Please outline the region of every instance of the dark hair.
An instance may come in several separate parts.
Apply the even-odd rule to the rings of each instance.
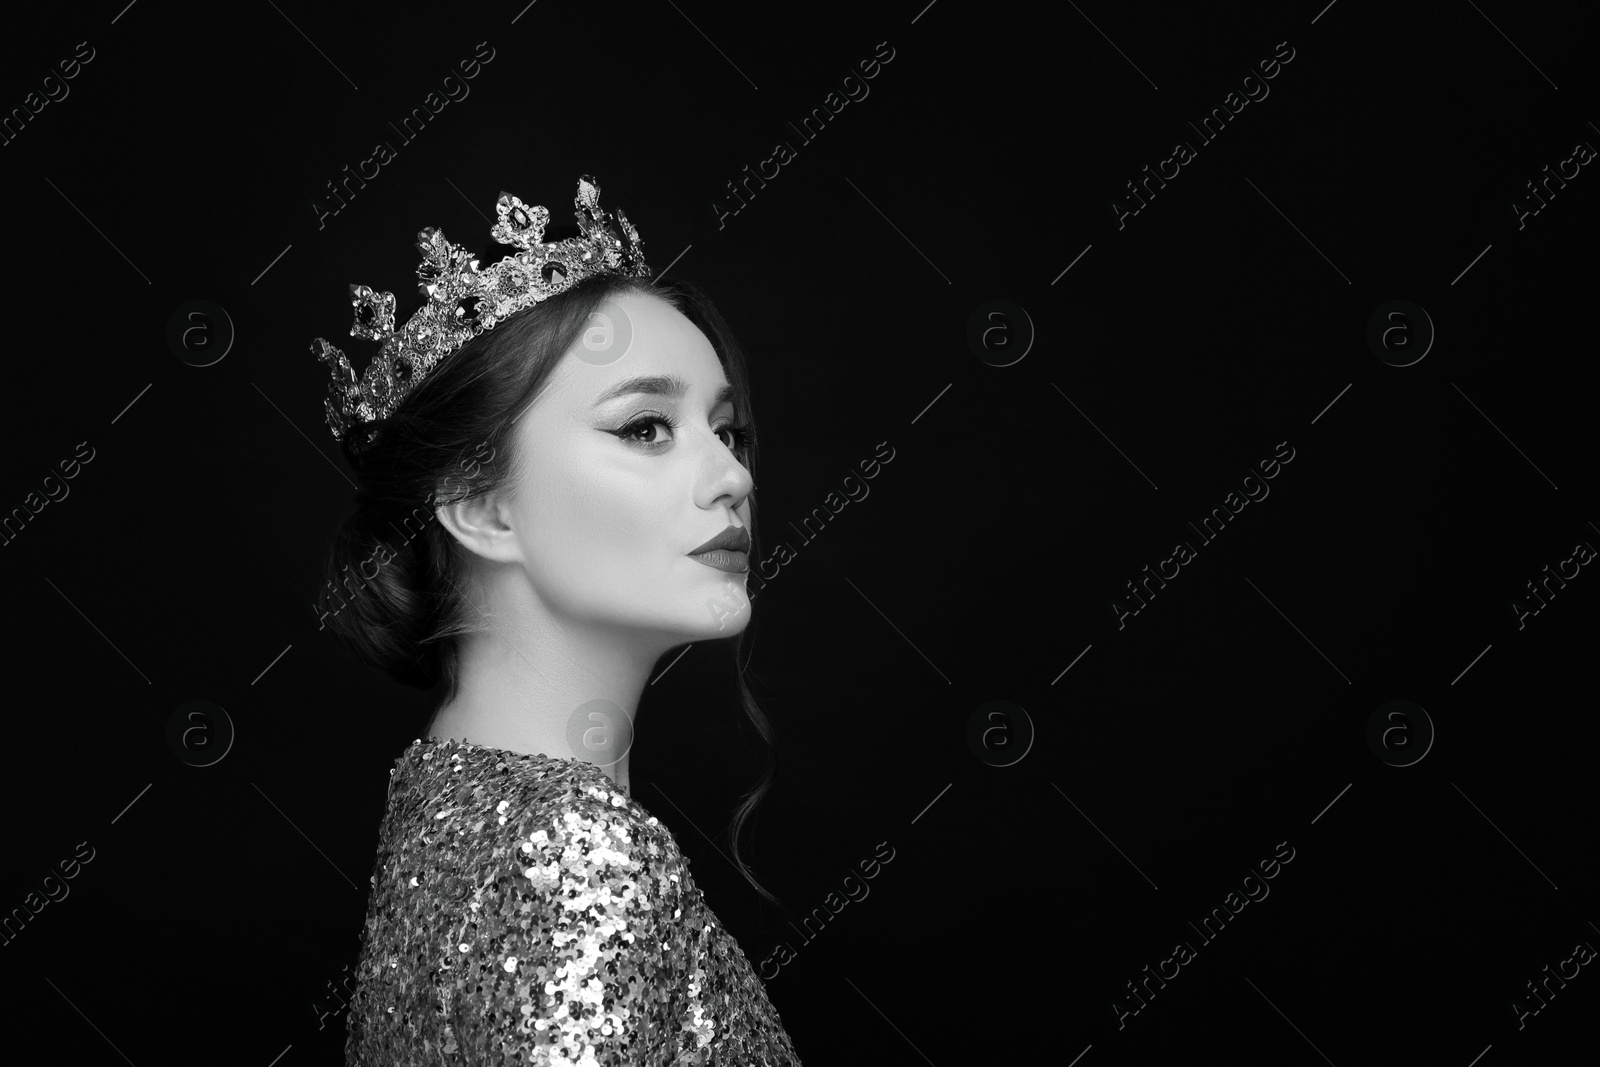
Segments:
[[[519,422],[602,301],[615,293],[634,292],[661,297],[691,321],[709,339],[735,392],[734,401],[747,426],[745,462],[754,471],[756,432],[744,355],[733,334],[708,297],[692,283],[616,275],[594,276],[509,318],[469,341],[439,364],[385,421],[351,428],[340,444],[361,485],[354,509],[335,535],[316,611],[341,644],[361,662],[385,672],[401,684],[427,689],[444,679],[451,700],[458,681],[457,636],[470,631],[470,608],[463,596],[466,553],[434,516],[436,506],[502,488],[517,478],[512,437]],[[774,730],[747,684],[746,627],[732,644],[739,704],[761,739],[763,768],[759,782],[742,797],[731,822],[732,862],[765,899],[782,906],[755,878],[739,853],[739,838],[757,805],[770,789],[777,767]],[[758,554],[755,498],[750,496],[751,554]]]

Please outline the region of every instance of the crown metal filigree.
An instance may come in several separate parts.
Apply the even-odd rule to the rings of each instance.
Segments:
[[[649,276],[638,233],[620,208],[615,212],[620,236],[599,204],[600,187],[592,176],[581,176],[574,205],[581,236],[547,244],[541,241],[551,213],[544,206],[530,206],[502,191],[496,205],[498,220],[490,230],[494,241],[520,249],[483,271],[475,254],[448,241],[438,228],[421,229],[416,244],[423,257],[417,271],[425,304],[396,332],[394,294],[353,284],[349,287],[355,316],[350,335],[383,342],[359,380],[345,354],[319,336],[312,343],[313,354],[329,366],[332,382],[325,406],[327,421],[336,439],[342,439],[352,425],[386,419],[441,361],[468,341],[524,309],[560,293],[588,277],[609,274]]]

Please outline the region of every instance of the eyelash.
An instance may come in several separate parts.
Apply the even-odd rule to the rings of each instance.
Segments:
[[[652,412],[642,414],[624,426],[611,432],[620,439],[626,441],[634,434],[645,428],[658,424],[664,424],[674,431],[681,425],[678,421],[668,416]],[[718,428],[715,433],[728,432],[733,434],[735,441],[732,451],[737,455],[742,456],[746,454],[754,439],[754,432],[746,423],[731,423]],[[651,451],[658,449],[663,443],[656,443],[637,441],[636,443]]]

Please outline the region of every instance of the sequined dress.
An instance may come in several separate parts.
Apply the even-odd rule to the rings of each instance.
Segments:
[[[533,1064],[614,1065],[785,1065],[800,1063],[758,976],[703,899],[670,832],[595,765],[584,761],[515,753],[457,741],[417,741],[397,761],[391,777],[348,1022],[346,1067]]]

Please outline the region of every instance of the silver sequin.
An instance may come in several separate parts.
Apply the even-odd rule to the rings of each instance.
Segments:
[[[443,1064],[677,1065],[798,1067],[800,1062],[762,983],[737,944],[707,907],[671,834],[593,764],[446,741],[418,741],[399,759],[392,774],[348,1023],[346,1067],[402,1067]]]

